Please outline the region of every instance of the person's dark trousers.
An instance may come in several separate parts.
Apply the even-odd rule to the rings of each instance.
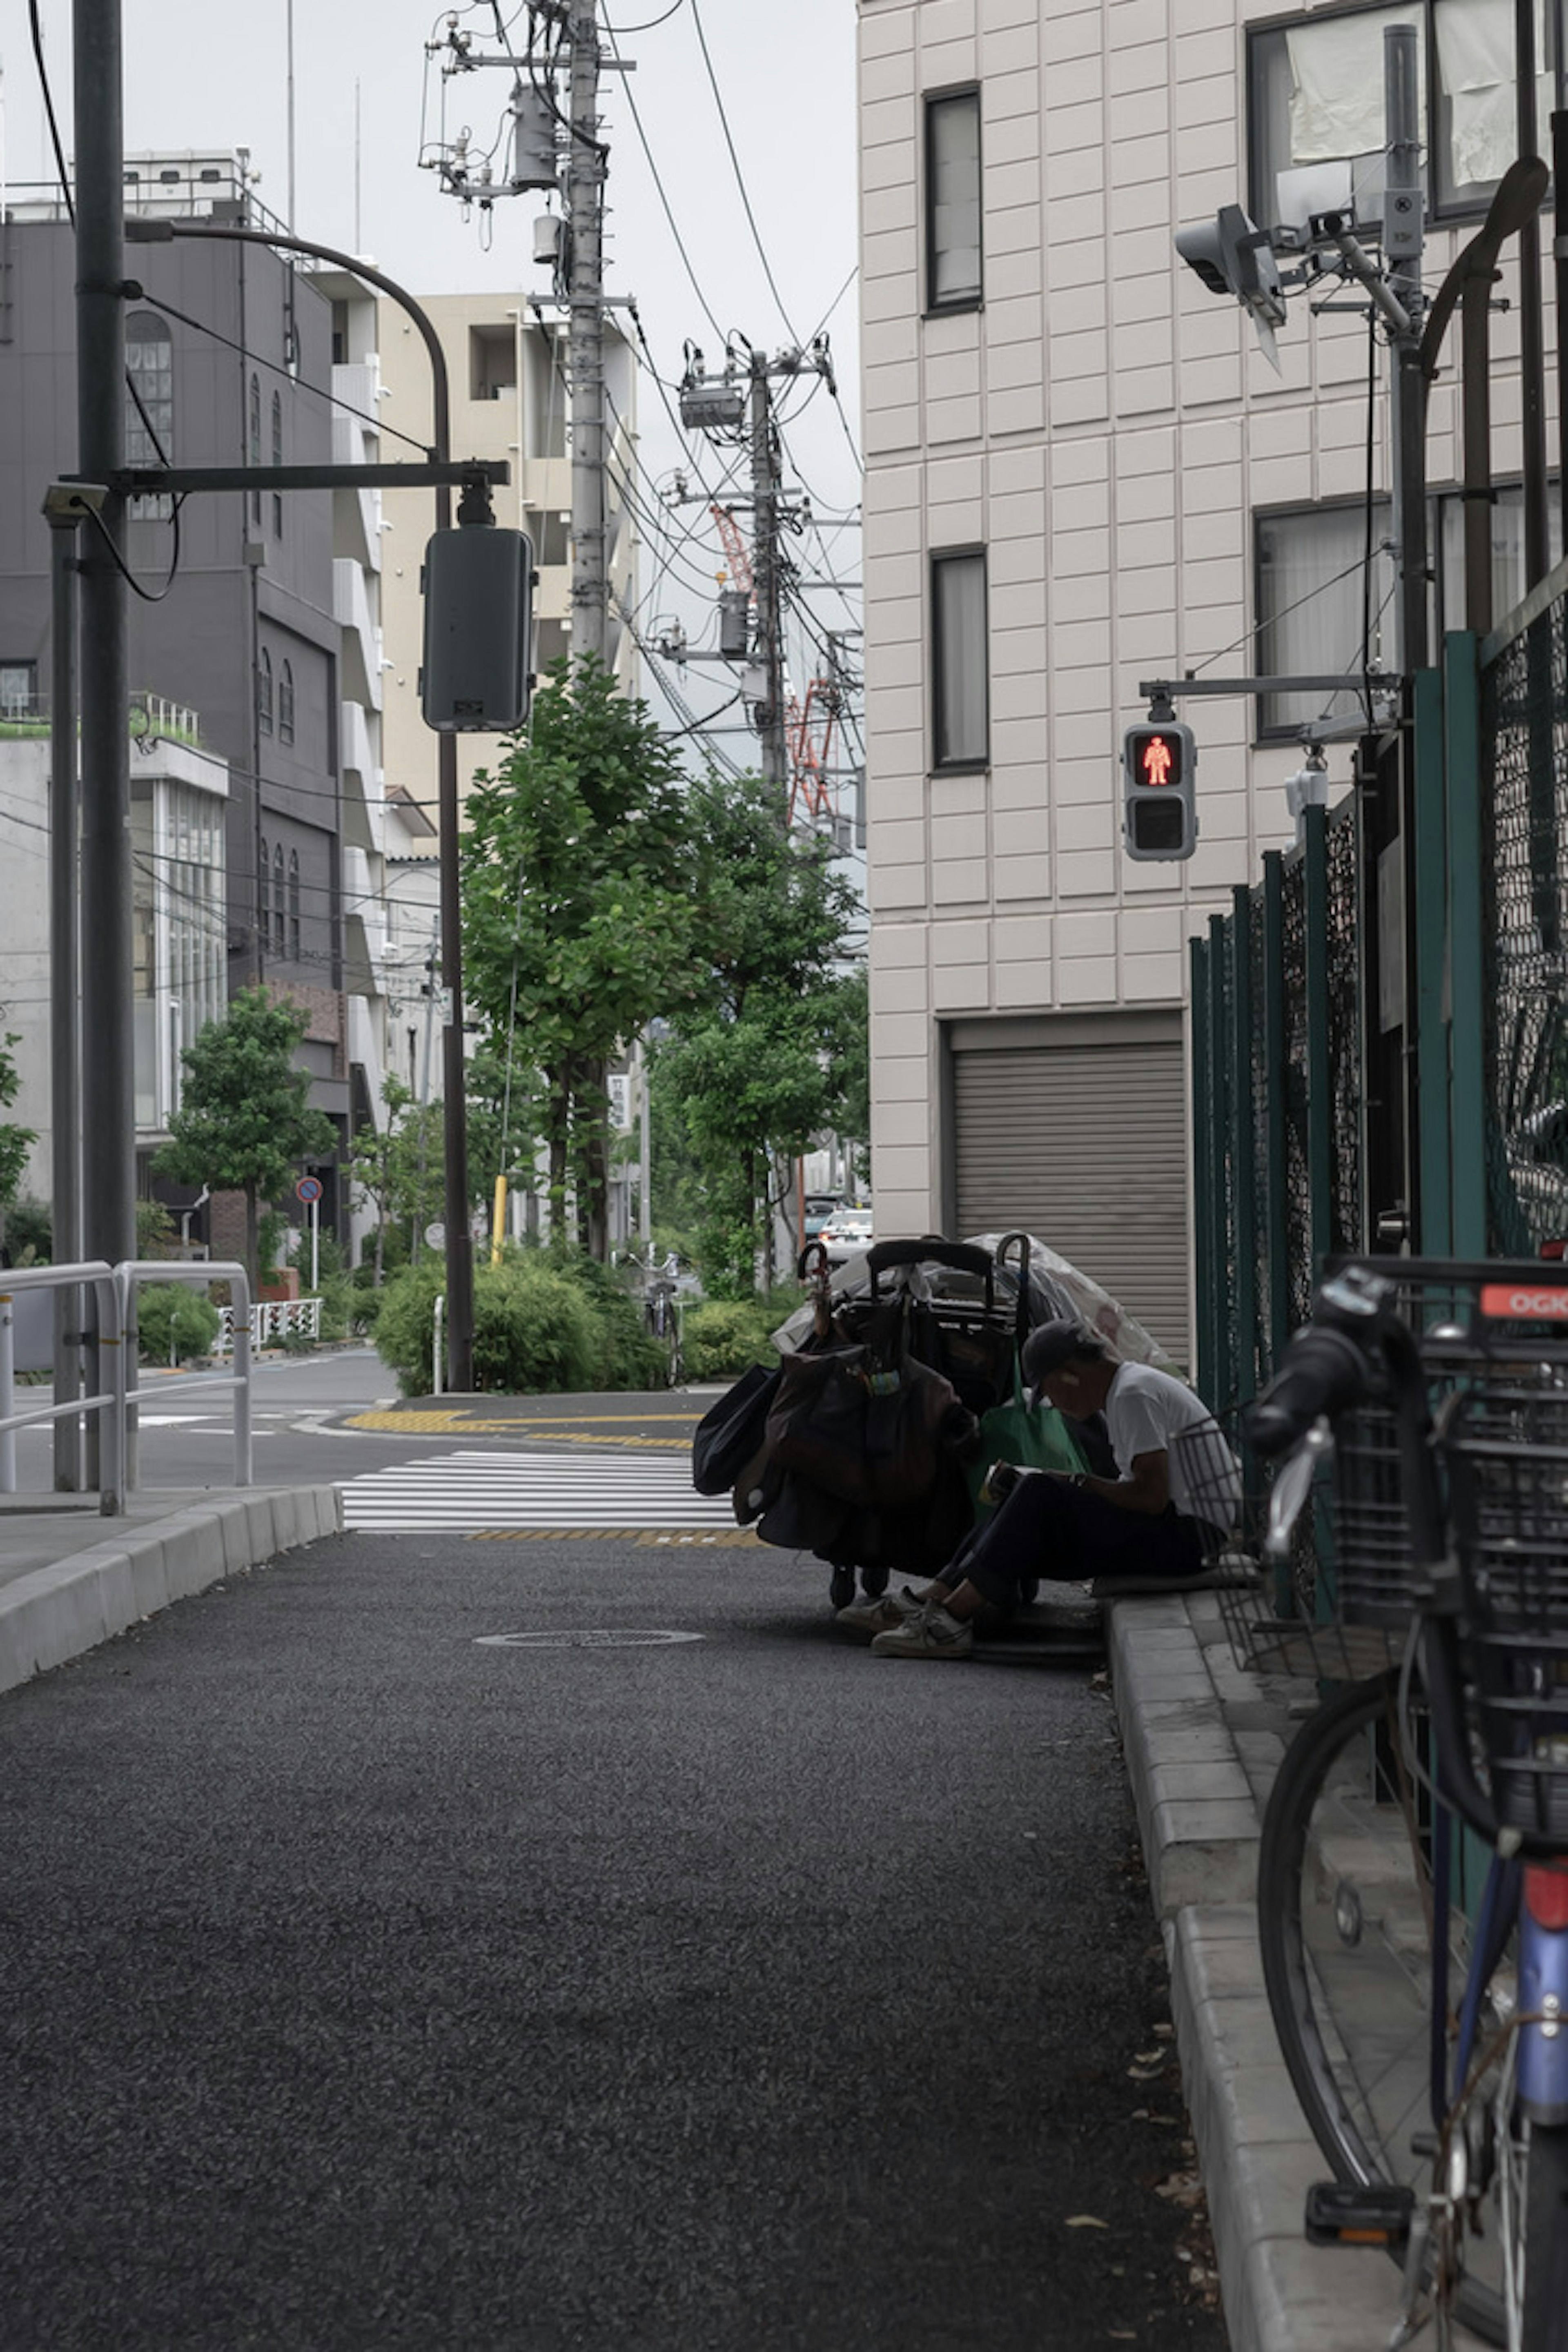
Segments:
[[[1046,1473],[1022,1477],[990,1521],[957,1555],[942,1580],[952,1583],[956,1568],[994,1605],[1006,1608],[1018,1601],[1020,1582],[1028,1578],[1068,1580],[1124,1575],[1184,1577],[1196,1574],[1203,1565],[1204,1536],[1198,1522],[1169,1508],[1159,1517],[1131,1512]]]

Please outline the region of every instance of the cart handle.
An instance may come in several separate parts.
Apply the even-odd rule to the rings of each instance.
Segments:
[[[985,1283],[987,1311],[993,1307],[994,1263],[987,1252],[971,1244],[949,1241],[936,1234],[877,1244],[868,1252],[867,1262],[873,1301],[878,1297],[878,1275],[896,1267],[932,1262],[975,1276]]]

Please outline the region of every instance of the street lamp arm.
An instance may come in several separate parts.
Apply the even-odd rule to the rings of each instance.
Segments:
[[[1538,215],[1543,202],[1550,176],[1546,164],[1538,157],[1517,158],[1509,167],[1496,189],[1482,226],[1459,253],[1446,276],[1428,311],[1418,353],[1422,375],[1428,387],[1437,373],[1440,351],[1449,321],[1464,290],[1466,281],[1479,276],[1492,279],[1502,244]]]
[[[375,268],[342,251],[286,233],[216,222],[172,220],[132,215],[126,217],[123,229],[128,243],[161,242],[176,237],[245,242],[299,253],[337,266],[379,289],[405,311],[419,331],[430,359],[433,379],[434,455],[442,461],[450,457],[449,394],[446,357],[432,320],[418,301],[401,286]]]

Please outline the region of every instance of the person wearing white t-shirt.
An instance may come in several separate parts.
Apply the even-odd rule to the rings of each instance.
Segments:
[[[1121,1575],[1189,1580],[1227,1529],[1240,1499],[1240,1468],[1205,1404],[1184,1381],[1147,1365],[1115,1362],[1098,1333],[1066,1318],[1039,1326],[1026,1342],[1021,1367],[1027,1389],[1077,1422],[1101,1413],[1118,1473],[1114,1477],[1047,1472],[1019,1474],[990,1523],[956,1555],[952,1568],[920,1595],[892,1597],[888,1612],[903,1617],[873,1638],[874,1653],[902,1657],[963,1657],[973,1648],[973,1618],[986,1605],[1006,1608],[1026,1579],[1079,1580]]]

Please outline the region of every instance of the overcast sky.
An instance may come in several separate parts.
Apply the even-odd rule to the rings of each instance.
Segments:
[[[610,146],[606,289],[634,295],[662,375],[678,377],[687,337],[716,359],[720,341],[705,310],[769,349],[793,340],[748,225],[723,132],[727,120],[764,253],[788,320],[803,338],[827,318],[843,401],[840,416],[822,393],[788,429],[788,446],[823,515],[856,508],[860,486],[847,424],[858,440],[855,269],[854,0],[614,0],[607,18],[635,74],[605,76],[602,100]],[[496,205],[490,243],[417,163],[423,116],[428,138],[440,129],[440,79],[425,47],[449,13],[416,0],[294,0],[295,226],[300,235],[363,253],[416,294],[491,289],[542,294],[549,276],[531,264],[534,194]],[[288,0],[123,0],[126,151],[249,148],[262,201],[281,216],[288,208]],[[24,0],[0,0],[5,180],[11,186],[54,177]],[[38,0],[49,75],[68,153],[72,152],[70,0]],[[467,121],[485,144],[506,100],[506,75],[484,72],[448,87],[448,129]],[[647,377],[638,391],[647,472],[663,480],[679,454]],[[832,531],[826,538],[839,578],[859,580],[858,532]],[[481,48],[495,48],[493,9],[474,5],[457,12]],[[692,573],[713,567],[700,552],[670,602],[697,634]],[[716,679],[686,672],[693,707],[709,709],[721,698]],[[850,618],[842,601],[825,593],[814,602],[829,627]],[[701,26],[723,107],[722,121],[697,35]],[[630,92],[652,155],[651,172],[627,104]],[[683,263],[658,185],[691,266]]]

